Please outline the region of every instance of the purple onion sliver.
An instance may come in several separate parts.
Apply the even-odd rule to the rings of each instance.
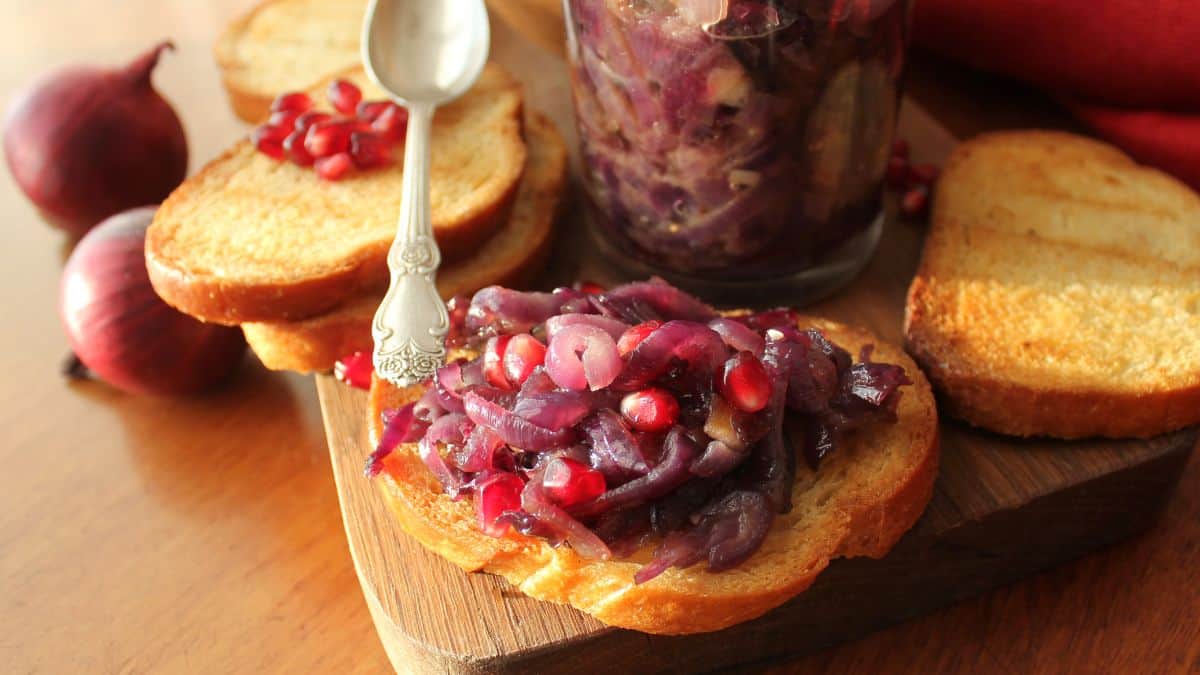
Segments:
[[[606,560],[612,556],[607,546],[589,529],[562,509],[550,502],[541,491],[540,480],[531,479],[526,484],[521,496],[522,509],[527,512],[541,523],[560,533],[578,554],[585,558],[596,560]]]
[[[564,314],[552,317],[545,322],[547,340],[552,338],[565,327],[572,325],[588,325],[605,331],[615,340],[619,339],[624,332],[631,326],[623,321],[596,314],[586,314],[577,313],[573,314]]]
[[[581,517],[593,516],[611,509],[649,502],[664,496],[689,479],[690,475],[688,468],[698,452],[695,442],[690,439],[682,426],[675,426],[668,433],[664,442],[664,454],[662,460],[646,474],[607,491],[597,498],[572,509],[573,513]]]
[[[510,446],[530,451],[539,451],[568,446],[575,437],[574,429],[565,429],[554,431],[536,425],[472,391],[464,395],[464,406],[468,417],[477,424],[489,427]]]
[[[364,474],[368,477],[375,477],[382,471],[384,459],[394,451],[401,443],[417,441],[425,431],[428,424],[416,418],[414,414],[415,403],[410,403],[399,408],[385,410],[381,415],[384,428],[376,448],[367,459],[364,469]]]

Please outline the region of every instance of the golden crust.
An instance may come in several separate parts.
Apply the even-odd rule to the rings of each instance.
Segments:
[[[389,458],[379,486],[403,529],[426,547],[467,570],[500,574],[532,598],[572,605],[608,624],[655,634],[682,634],[713,631],[759,616],[808,588],[832,558],[855,556],[882,557],[916,521],[930,499],[939,461],[937,415],[929,384],[911,360],[899,348],[881,343],[867,332],[807,317],[801,325],[816,325],[854,353],[864,344],[875,343],[877,359],[902,364],[914,381],[901,398],[897,425],[882,424],[859,432],[815,474],[801,467],[793,493],[794,510],[777,518],[763,547],[739,568],[718,574],[706,572],[702,564],[683,570],[671,569],[642,586],[633,584],[633,575],[652,553],[650,546],[626,560],[586,561],[568,547],[553,548],[542,541],[514,534],[499,539],[486,536],[476,528],[471,503],[446,498],[411,446],[401,447]],[[372,438],[378,438],[380,411],[420,397],[420,386],[401,390],[377,381],[371,390],[369,410]]]
[[[147,234],[146,257],[151,281],[159,295],[172,306],[203,320],[221,324],[295,320],[319,315],[358,295],[383,289],[387,281],[386,256],[394,229],[393,206],[399,206],[400,165],[358,174],[335,184],[322,181],[310,170],[265,158],[243,139],[186,181],[165,200]],[[466,257],[508,220],[525,164],[526,150],[523,140],[521,85],[499,66],[489,65],[473,91],[441,110],[434,123],[433,210],[435,236],[446,263]],[[380,97],[359,68],[340,74],[360,85],[369,99]],[[320,85],[312,90],[315,99],[323,98]]]
[[[1010,132],[985,135],[959,146],[943,172],[921,263],[907,294],[905,327],[906,346],[941,394],[945,412],[982,428],[1016,436],[1091,437],[1151,437],[1200,422],[1200,360],[1193,345],[1200,339],[1200,272],[1194,255],[1200,239],[1200,200],[1183,185],[1156,171],[1141,167],[1114,148],[1088,139],[1052,132]]]
[[[566,178],[566,149],[564,141],[547,117],[533,113],[527,121],[528,165],[513,210],[511,220],[471,256],[441,269],[437,280],[440,294],[445,298],[472,293],[482,287],[495,284],[511,287],[522,287],[530,283],[543,268],[550,252],[557,212],[561,206]],[[337,359],[357,351],[369,351],[372,347],[370,325],[382,295],[372,294],[349,303],[323,315],[293,322],[247,323],[242,328],[253,351],[268,368],[306,372],[331,370]]]

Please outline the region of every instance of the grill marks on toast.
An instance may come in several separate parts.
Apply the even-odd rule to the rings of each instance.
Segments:
[[[1003,433],[1071,438],[1091,436],[1152,436],[1200,422],[1200,199],[1183,185],[1156,171],[1139,166],[1115,149],[1088,139],[1053,132],[1010,132],[986,135],[961,146],[950,159],[941,180],[922,262],[909,292],[906,323],[907,345],[943,394],[949,412],[979,426]]]

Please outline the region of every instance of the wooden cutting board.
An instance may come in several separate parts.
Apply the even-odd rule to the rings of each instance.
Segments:
[[[609,628],[572,608],[530,600],[498,576],[465,573],[420,547],[397,527],[376,488],[360,474],[367,452],[365,395],[323,375],[317,382],[348,541],[366,600],[387,653],[398,672],[663,672],[704,671],[801,654],[921,614],[1127,537],[1150,526],[1170,494],[1200,434],[1195,428],[1148,441],[1051,442],[1018,440],[975,431],[950,421],[942,425],[943,461],[933,500],[919,523],[884,560],[835,560],[808,592],[761,618],[708,636],[660,637]],[[868,327],[887,340],[900,341],[904,294],[916,265],[923,233],[918,226],[889,220],[875,260],[852,286],[810,311]],[[531,45],[498,21],[494,23],[493,55],[526,82],[528,105],[548,113],[573,143],[567,75],[560,57]],[[553,286],[581,278],[612,282],[614,276],[592,255],[576,208],[569,208],[544,285]],[[957,139],[909,100],[902,110],[899,134],[912,142],[918,160],[940,161]]]

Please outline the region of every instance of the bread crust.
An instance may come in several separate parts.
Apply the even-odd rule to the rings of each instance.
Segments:
[[[505,225],[472,256],[447,267],[439,274],[438,283],[443,298],[472,293],[482,287],[495,284],[519,288],[530,284],[544,267],[551,249],[555,221],[562,205],[566,179],[566,145],[552,122],[544,115],[532,113],[526,125],[529,153],[529,164],[513,207],[512,221]],[[247,323],[241,326],[252,349],[267,368],[302,372],[329,371],[338,359],[357,351],[369,351],[372,347],[370,324],[383,293],[378,293],[357,299],[319,316],[299,321]]]
[[[920,516],[931,497],[939,459],[937,414],[929,384],[914,363],[897,347],[882,343],[865,331],[822,320],[803,318],[800,325],[821,327],[835,341],[854,352],[867,343],[876,344],[876,359],[901,364],[915,382],[905,389],[898,409],[899,423],[875,425],[856,434],[814,474],[802,466],[793,491],[794,510],[777,518],[763,547],[741,566],[720,574],[705,572],[703,563],[684,570],[671,569],[649,582],[635,586],[632,576],[653,552],[650,545],[627,560],[587,561],[566,546],[555,548],[538,539],[512,534],[497,540],[478,531],[469,500],[455,502],[444,496],[411,445],[399,448],[387,461],[379,486],[402,528],[424,546],[466,570],[498,573],[533,598],[571,605],[610,625],[658,634],[683,634],[714,631],[761,615],[809,587],[833,557],[884,556]],[[381,411],[420,397],[420,386],[401,390],[377,381],[371,392],[369,409],[372,440],[379,437]]]
[[[217,207],[237,210],[236,195],[224,202],[212,193],[219,189],[224,195],[231,180],[246,179],[240,172],[288,171],[292,181],[308,181],[320,195],[308,198],[307,207],[317,213],[343,207],[310,171],[272,161],[265,170],[250,142],[243,139],[177,188],[160,207],[147,234],[146,257],[150,279],[159,295],[172,306],[201,320],[230,325],[248,322],[297,320],[322,314],[357,296],[386,288],[388,276],[386,257],[392,238],[380,236],[365,241],[342,257],[321,263],[318,268],[301,274],[282,259],[272,267],[256,261],[237,273],[219,271],[225,263],[216,264],[213,251],[200,252],[191,240],[222,227],[237,227],[219,222],[202,225],[195,220],[221,217]],[[493,149],[496,165],[482,183],[472,185],[469,200],[452,204],[453,213],[435,221],[435,235],[445,263],[466,257],[509,219],[525,163],[520,84],[498,66],[489,64],[482,79],[488,81],[488,94],[505,97],[487,117],[497,121]],[[372,191],[379,192],[395,178],[395,199],[399,196],[399,166],[345,180],[340,189],[356,180],[369,181]],[[360,68],[339,74],[364,80]],[[231,259],[248,251],[222,251]],[[487,96],[480,95],[471,100],[487,106]],[[445,115],[454,115],[457,109],[446,108]],[[223,236],[235,242],[236,232]],[[312,92],[315,96],[325,87],[317,86]],[[268,180],[257,172],[248,176]],[[331,211],[325,219],[341,216]]]
[[[274,99],[289,84],[281,84],[279,88],[271,90],[260,90],[247,81],[246,75],[260,65],[243,61],[238,55],[238,45],[245,37],[246,31],[262,12],[275,5],[282,4],[291,0],[264,0],[230,23],[214,43],[213,55],[221,74],[221,79],[231,107],[237,117],[248,123],[258,123],[267,118],[270,106]],[[329,70],[340,70],[352,64],[355,60],[351,59],[344,63],[328,63]],[[329,73],[322,72],[311,75],[313,82]],[[362,6],[353,6],[352,9],[361,15]],[[354,3],[341,0],[349,9]],[[306,83],[291,83],[298,86],[308,85]],[[287,25],[280,28],[286,31]]]
[[[1041,376],[1015,375],[1018,365],[998,356],[984,344],[996,336],[979,333],[985,323],[1010,321],[1017,312],[1022,316],[1040,301],[1036,294],[1012,292],[1002,297],[1004,307],[954,288],[955,278],[968,275],[962,256],[964,239],[979,247],[988,228],[954,213],[940,194],[935,201],[931,228],[918,270],[908,290],[904,331],[906,348],[924,368],[939,395],[944,412],[978,427],[1013,436],[1046,436],[1068,439],[1091,437],[1151,437],[1200,423],[1200,364],[1191,364],[1191,370],[1149,382],[1129,383],[1114,375],[1108,383],[1079,382],[1056,374],[1053,366],[1039,366]],[[984,135],[960,146],[948,160],[938,191],[980,189],[959,184],[959,173],[968,162],[997,161],[993,158],[981,159],[981,154],[1028,146],[1030,154],[1051,143],[1065,158],[1053,168],[1059,172],[1079,171],[1076,160],[1091,167],[1101,166],[1130,180],[1148,181],[1164,201],[1178,201],[1186,211],[1195,198],[1186,187],[1162,173],[1139,166],[1111,145],[1058,132],[1005,132]],[[1145,257],[1145,252],[1125,249],[1103,242],[1095,244],[1104,254],[1124,261]],[[1029,240],[1016,245],[1038,247],[1049,245],[1045,235],[1029,224]],[[1035,349],[1027,357],[1037,363],[1044,356]],[[1012,328],[1013,339],[1020,339],[1017,328]],[[1196,222],[1200,223],[1200,210],[1194,210]],[[1074,351],[1077,342],[1063,343]],[[1010,165],[1003,171],[1021,170]]]

